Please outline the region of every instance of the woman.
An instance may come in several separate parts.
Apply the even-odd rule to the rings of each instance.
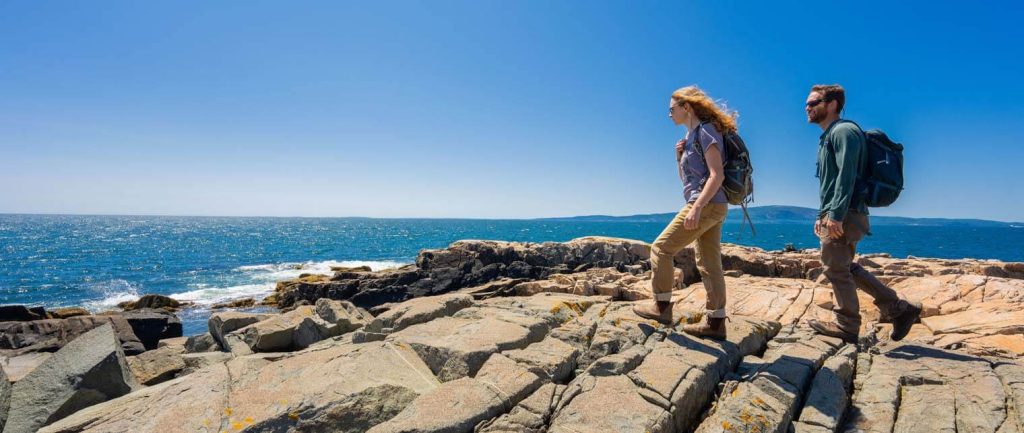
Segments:
[[[696,336],[722,339],[726,338],[725,318],[726,292],[720,249],[722,225],[728,210],[728,202],[721,188],[724,177],[723,171],[724,149],[722,134],[736,131],[736,113],[726,111],[696,86],[687,86],[672,93],[670,101],[669,116],[676,125],[687,125],[688,135],[676,145],[677,157],[683,182],[686,204],[652,244],[651,252],[653,300],[637,304],[633,309],[637,315],[672,325],[672,291],[675,284],[673,257],[685,247],[696,241],[697,264],[707,293],[706,320],[699,323],[682,325],[682,331]]]

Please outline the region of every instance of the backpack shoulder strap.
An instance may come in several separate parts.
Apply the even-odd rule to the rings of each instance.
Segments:
[[[700,143],[700,138],[703,126],[706,122],[701,121],[695,129],[694,134],[694,146],[699,154],[704,165],[706,170],[710,171],[707,166],[707,163],[703,147]]]

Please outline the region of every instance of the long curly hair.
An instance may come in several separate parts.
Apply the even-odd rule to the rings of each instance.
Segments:
[[[727,108],[724,102],[718,104],[713,100],[701,89],[695,85],[691,85],[679,89],[673,92],[671,96],[674,105],[682,106],[685,103],[689,103],[697,117],[702,121],[712,123],[720,134],[724,134],[737,131],[737,119],[739,115],[737,111]]]

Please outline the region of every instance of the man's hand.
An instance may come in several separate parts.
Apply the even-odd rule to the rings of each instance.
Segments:
[[[844,235],[843,224],[841,221],[836,221],[827,216],[824,216],[815,221],[814,230],[815,234],[820,237],[827,236],[832,239],[838,239]]]
[[[839,221],[836,221],[827,216],[823,218],[823,227],[827,232],[828,236],[833,239],[837,239],[843,236],[844,233],[843,228],[843,223]]]
[[[684,229],[689,230],[693,230],[698,229],[701,212],[701,207],[691,205],[691,207],[687,215],[684,219]]]
[[[676,153],[676,157],[677,161],[681,160],[683,152],[684,152],[686,143],[686,138],[683,138],[676,143],[675,147]]]

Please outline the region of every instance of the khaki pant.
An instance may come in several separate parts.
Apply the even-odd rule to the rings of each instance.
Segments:
[[[728,205],[724,203],[708,203],[701,212],[697,228],[693,230],[684,229],[684,220],[692,208],[692,204],[687,204],[674,218],[654,242],[651,249],[651,261],[653,273],[652,286],[655,301],[670,301],[675,284],[674,277],[674,256],[688,245],[696,241],[697,245],[696,251],[697,265],[707,292],[707,307],[709,317],[719,318],[725,317],[726,289],[721,260],[721,230],[728,211]]]
[[[902,300],[895,291],[882,283],[873,275],[853,260],[856,253],[856,246],[869,230],[868,215],[851,211],[847,215],[843,223],[844,236],[834,240],[826,236],[819,236],[821,243],[821,256],[826,276],[832,284],[835,301],[834,311],[837,325],[844,330],[855,334],[859,333],[861,322],[858,297],[856,291],[858,287],[872,297],[882,316],[882,321],[890,321],[895,316],[903,312],[907,305],[906,301]]]

